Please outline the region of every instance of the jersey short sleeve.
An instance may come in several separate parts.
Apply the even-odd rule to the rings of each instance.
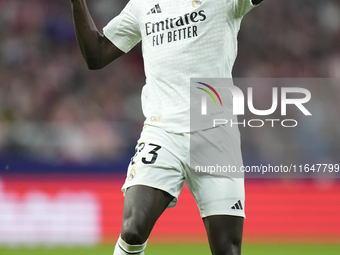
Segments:
[[[255,5],[252,2],[252,0],[232,0],[233,7],[235,18],[239,18],[244,16],[247,13],[253,8],[257,5]]]
[[[126,53],[132,49],[136,44],[140,42],[141,38],[141,34],[139,25],[136,16],[136,11],[134,8],[134,4],[135,0],[131,0],[122,11],[122,12],[108,23],[103,29],[104,35],[116,46],[121,50]]]

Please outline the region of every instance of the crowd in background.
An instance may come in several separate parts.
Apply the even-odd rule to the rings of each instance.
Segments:
[[[44,0],[0,0],[0,157],[23,155],[45,161],[85,164],[89,162],[118,160],[132,151],[141,130],[144,119],[140,105],[140,93],[145,81],[140,45],[101,71],[88,71],[75,39],[69,0],[56,1]],[[239,36],[239,53],[234,69],[234,76],[248,78],[272,77],[277,78],[340,78],[340,2],[336,0],[266,0],[261,6],[251,11],[244,19]],[[247,129],[243,136],[244,156],[250,162],[262,162],[283,163],[282,159],[288,161],[294,158],[297,163],[300,156],[306,161],[315,154],[321,155],[325,161],[332,162],[337,159],[336,154],[340,151],[339,106],[340,99],[338,87],[330,85],[320,89],[317,98],[321,105],[331,104],[329,110],[325,111],[324,122],[333,121],[328,125],[314,125],[312,121],[320,123],[324,120],[303,121],[299,128],[283,132],[282,128]],[[97,26],[101,28],[125,6],[127,0],[87,0]],[[285,151],[293,141],[298,141],[309,149],[303,153],[303,148],[298,146],[291,152]],[[267,95],[268,91],[264,88],[263,95]]]

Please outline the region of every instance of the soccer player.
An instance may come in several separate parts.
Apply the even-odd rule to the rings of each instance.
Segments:
[[[238,128],[232,128],[222,125],[215,127],[203,124],[190,129],[190,78],[201,78],[205,77],[230,78],[237,51],[237,36],[243,16],[263,0],[131,0],[120,14],[109,22],[104,29],[104,35],[99,33],[91,17],[85,0],[71,0],[76,36],[81,50],[89,69],[100,69],[132,49],[141,40],[146,78],[146,82],[142,92],[142,108],[146,118],[144,127],[136,147],[136,153],[130,163],[126,180],[122,188],[125,196],[122,229],[114,251],[114,255],[133,254],[143,254],[149,234],[157,220],[167,207],[174,207],[185,180],[196,201],[207,232],[211,250],[214,255],[241,254],[244,212],[244,178],[232,178],[224,176],[204,175],[197,175],[190,166],[193,161],[200,166],[206,163],[205,152],[214,156],[221,164],[241,166],[242,161]],[[190,149],[191,137],[198,137],[201,145]],[[192,155],[191,150],[196,150]]]

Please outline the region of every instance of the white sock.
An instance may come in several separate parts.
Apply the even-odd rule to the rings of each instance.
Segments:
[[[138,255],[144,255],[144,250],[146,246],[147,242],[147,240],[144,244],[138,245],[131,245],[127,244],[119,235],[119,238],[116,244],[113,255],[131,255],[129,254]]]

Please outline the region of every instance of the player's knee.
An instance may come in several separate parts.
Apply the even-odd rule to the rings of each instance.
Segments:
[[[242,238],[243,237],[235,237],[231,239],[229,243],[228,252],[223,254],[239,255],[241,254]]]
[[[227,254],[236,255],[240,255],[241,253],[241,243],[232,243],[230,247],[230,252],[228,253],[224,253]]]
[[[126,230],[122,230],[121,234],[121,238],[127,243],[132,245],[136,245],[144,243],[146,240],[138,230],[134,229],[128,229]]]
[[[214,255],[240,255],[241,253],[241,245],[235,244],[228,244],[230,245],[225,245],[214,249],[212,250],[213,254]]]
[[[121,234],[121,238],[127,243],[133,245],[141,244],[145,242],[146,241],[148,237],[143,233],[142,228],[135,223],[131,221],[125,221],[124,223],[123,221],[123,226]]]
[[[213,255],[239,255],[241,254],[242,238],[232,238],[228,240],[220,240],[220,241],[217,246],[216,243],[213,248],[212,246]]]

